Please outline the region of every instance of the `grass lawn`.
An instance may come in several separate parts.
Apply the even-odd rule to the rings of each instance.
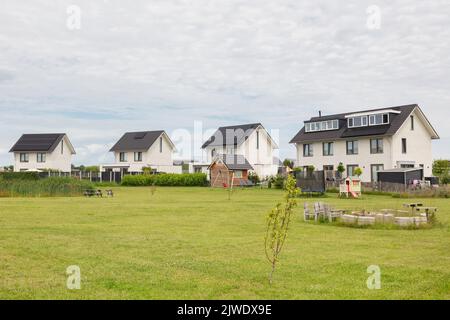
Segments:
[[[361,229],[302,222],[302,208],[297,208],[272,287],[268,283],[267,277],[270,267],[264,256],[265,215],[282,197],[282,190],[237,189],[229,202],[225,189],[158,187],[153,197],[149,188],[115,188],[115,198],[0,198],[0,299],[268,299],[450,299],[450,199],[420,199],[424,204],[438,207],[438,225],[432,229],[414,230]],[[335,193],[322,200],[333,204],[340,208],[368,209],[401,208],[403,202],[413,202],[413,199],[395,199],[385,196],[364,196],[364,200],[338,199]],[[81,269],[81,290],[67,290],[66,285],[66,267],[77,264]],[[381,268],[381,290],[370,290],[366,288],[367,267],[374,264]]]

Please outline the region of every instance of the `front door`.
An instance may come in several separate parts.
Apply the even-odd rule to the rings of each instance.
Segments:
[[[380,164],[374,164],[376,165],[371,165],[371,181],[373,182],[377,182],[378,180],[378,171],[380,171],[384,170],[384,165]]]

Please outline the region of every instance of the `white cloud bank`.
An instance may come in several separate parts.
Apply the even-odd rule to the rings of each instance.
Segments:
[[[450,157],[450,129],[448,125],[450,97],[450,29],[448,25],[450,6],[449,1],[377,1],[381,14],[381,29],[368,30],[366,9],[374,3],[370,1],[226,0],[160,0],[127,2],[118,0],[52,1],[25,1],[3,0],[0,4],[0,151],[0,164],[9,164],[13,160],[7,151],[22,132],[67,132],[78,152],[74,162],[89,164],[108,161],[108,148],[124,131],[166,129],[169,133],[178,128],[193,129],[194,120],[202,121],[205,128],[248,122],[262,122],[266,128],[280,129],[281,157],[294,157],[294,148],[287,143],[305,120],[320,110],[326,114],[370,107],[419,103],[443,139],[434,143],[435,158]],[[74,4],[81,8],[81,30],[67,29],[67,7]]]

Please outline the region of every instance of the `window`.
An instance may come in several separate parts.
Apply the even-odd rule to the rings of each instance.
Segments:
[[[339,129],[339,120],[335,119],[336,120],[331,120],[316,122],[305,123],[305,132],[325,131],[330,130],[335,130]]]
[[[20,162],[29,162],[29,157],[28,153],[20,153]]]
[[[389,122],[389,114],[387,113],[383,114],[379,114],[371,115],[369,117],[369,125],[377,125],[388,124]]]
[[[358,154],[358,141],[356,140],[352,141],[348,141],[346,142],[347,146],[347,155],[353,155]]]
[[[371,154],[374,154],[383,153],[383,139],[371,139],[370,142],[370,146]]]
[[[410,116],[411,126],[411,131],[414,131],[414,124],[415,126],[414,120],[414,116],[412,115]]]
[[[306,157],[312,157],[313,155],[313,145],[311,144],[304,144],[303,147],[303,156]]]
[[[367,126],[367,116],[355,116],[357,117],[352,117],[348,119],[348,127],[351,128],[356,127],[360,127]]]
[[[211,158],[214,158],[216,153],[216,149],[212,149],[211,152]]]
[[[134,161],[137,162],[141,162],[142,160],[142,152],[134,152]]]
[[[160,154],[161,152],[162,154],[163,146],[163,141],[161,136],[159,139]]]
[[[323,168],[324,171],[332,171],[334,170],[334,166],[332,165],[324,165]]]
[[[358,165],[347,165],[347,175],[349,176],[353,176],[355,175],[354,172],[357,167],[358,169]]]
[[[259,131],[257,131],[256,134],[256,149],[259,149]]]
[[[325,142],[327,143],[323,143],[323,155],[326,156],[332,156],[333,154],[333,142]]]
[[[402,138],[402,153],[405,154],[407,153],[407,140],[406,138]]]
[[[46,160],[46,154],[44,153],[37,153],[37,162],[40,163],[44,163]]]
[[[400,168],[413,168],[416,166],[413,164],[400,164]]]
[[[241,170],[238,170],[234,171],[234,177],[237,178],[242,178],[243,176],[242,172]]]
[[[63,154],[64,150],[64,140],[62,140],[61,143],[61,154]]]
[[[378,181],[378,172],[384,170],[384,165],[382,164],[373,164],[375,165],[371,165],[371,181],[374,182]]]
[[[127,161],[127,157],[125,152],[120,152],[119,157],[119,161],[121,162],[125,162]]]

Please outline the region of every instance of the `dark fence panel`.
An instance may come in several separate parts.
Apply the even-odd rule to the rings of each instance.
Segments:
[[[301,172],[295,172],[295,176],[297,181],[297,187],[301,189],[302,192],[314,192],[323,193],[326,191],[325,180],[325,176],[324,171],[315,171],[313,172],[303,171]]]

